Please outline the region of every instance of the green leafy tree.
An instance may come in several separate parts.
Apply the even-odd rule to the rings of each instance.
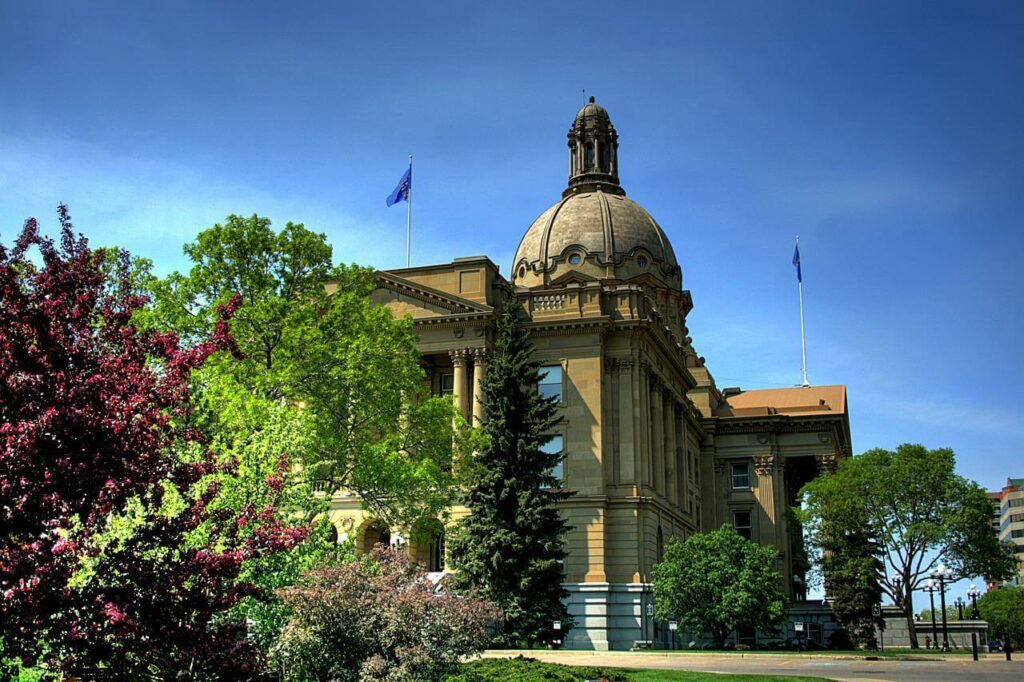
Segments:
[[[991,529],[991,504],[984,489],[956,474],[954,453],[949,449],[930,450],[921,445],[905,444],[892,451],[877,449],[841,461],[836,472],[817,478],[804,488],[801,515],[809,542],[820,563],[831,537],[861,531],[877,542],[882,562],[877,577],[882,588],[906,614],[912,648],[919,647],[913,624],[913,593],[922,588],[932,568],[944,563],[957,577],[984,576],[988,581],[1004,578],[1013,571],[1013,557],[1009,549],[999,543]]]
[[[655,604],[655,617],[662,622],[674,619],[684,628],[697,632],[709,632],[717,647],[722,648],[728,635],[741,626],[773,631],[784,616],[786,601],[782,588],[782,579],[776,567],[778,552],[773,547],[759,545],[740,536],[732,527],[725,525],[719,530],[691,535],[683,544],[675,537],[670,539],[663,558],[653,569],[653,589]]]
[[[988,622],[990,635],[1011,643],[1014,649],[1018,651],[1024,650],[1024,587],[1007,586],[985,593],[978,601],[978,608],[983,619]]]
[[[834,614],[847,633],[852,643],[870,649],[878,648],[875,626],[884,624],[883,618],[872,616],[872,608],[881,604],[883,591],[878,579],[884,568],[879,555],[879,548],[870,536],[861,530],[828,533],[824,541],[821,560],[825,590]]]
[[[497,640],[511,647],[551,642],[563,634],[553,629],[553,621],[561,621],[564,633],[572,624],[562,600],[569,596],[562,586],[564,553],[563,540],[568,528],[556,505],[568,497],[551,471],[556,462],[552,455],[541,452],[559,421],[553,398],[545,398],[538,392],[539,364],[531,359],[533,349],[524,325],[525,314],[515,301],[508,301],[499,311],[492,357],[482,389],[486,415],[482,428],[485,444],[469,468],[469,486],[463,500],[469,511],[450,543],[450,553],[457,571],[457,586],[476,589],[483,598],[500,606],[505,616],[503,633]]]
[[[452,406],[447,399],[428,397],[410,320],[394,320],[386,308],[372,304],[370,296],[376,285],[373,270],[351,266],[331,266],[332,251],[324,236],[292,222],[276,233],[267,219],[255,215],[247,218],[235,216],[200,233],[184,250],[194,265],[187,274],[176,273],[150,285],[155,298],[147,320],[153,327],[173,329],[186,338],[199,337],[210,324],[217,304],[237,294],[242,298],[232,331],[244,359],[215,358],[195,381],[207,408],[199,416],[199,426],[211,434],[251,441],[247,428],[264,429],[246,413],[266,411],[260,400],[291,405],[301,410],[302,434],[295,442],[277,441],[306,479],[317,479],[324,488],[356,491],[370,511],[390,524],[413,528],[421,518],[437,518],[450,506],[454,493],[453,462],[465,439],[452,431]]]

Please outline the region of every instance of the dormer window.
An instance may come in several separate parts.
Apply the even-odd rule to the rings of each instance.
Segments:
[[[642,269],[646,268],[648,265],[648,259],[642,255],[637,257],[636,262],[638,267]]]
[[[582,261],[582,257],[579,253],[574,253],[569,256],[568,261],[569,264],[575,266],[580,265]]]

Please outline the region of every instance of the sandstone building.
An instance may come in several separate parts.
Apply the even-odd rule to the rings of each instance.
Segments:
[[[665,639],[665,628],[653,620],[650,575],[668,539],[731,524],[744,536],[778,547],[786,591],[797,602],[805,597],[802,534],[786,516],[800,486],[850,452],[850,431],[844,385],[770,390],[719,388],[689,335],[685,318],[694,305],[671,243],[659,225],[619,184],[618,136],[606,110],[592,100],[577,113],[568,134],[569,179],[560,199],[525,229],[508,278],[486,257],[457,258],[449,263],[380,272],[374,299],[400,316],[412,315],[431,388],[437,394],[450,394],[466,419],[481,420],[480,383],[486,372],[496,304],[508,296],[518,300],[530,316],[532,338],[545,375],[540,390],[558,397],[562,422],[548,449],[566,454],[558,475],[575,494],[563,507],[571,525],[564,579],[576,625],[567,635],[569,648],[628,649],[638,642]],[[332,499],[332,520],[361,549],[403,536],[403,529],[388,529],[361,511],[358,500],[339,494]],[[442,534],[435,542],[408,548],[433,571],[445,568]]]

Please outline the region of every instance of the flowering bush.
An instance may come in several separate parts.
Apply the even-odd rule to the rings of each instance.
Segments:
[[[287,680],[437,680],[454,671],[461,657],[484,650],[489,640],[488,627],[499,619],[501,613],[488,602],[446,594],[438,595],[420,567],[398,552],[381,547],[358,560],[341,566],[319,569],[306,574],[301,584],[278,591],[292,615],[271,652],[274,662],[281,667]]]
[[[255,587],[238,578],[244,562],[288,549],[304,538],[305,529],[290,527],[275,511],[273,499],[235,519],[231,511],[209,507],[221,487],[217,474],[232,471],[232,462],[218,462],[191,426],[190,377],[215,351],[235,349],[226,324],[239,303],[237,297],[219,310],[215,333],[186,348],[175,334],[139,330],[131,319],[146,301],[132,289],[125,255],[117,278],[106,276],[110,253],[90,249],[84,237],[74,235],[65,206],[60,207],[61,237],[59,245],[41,236],[35,220],[29,220],[11,250],[0,244],[0,628],[4,656],[66,672],[103,667],[123,678],[191,679],[225,673],[236,679],[255,672],[260,660],[242,632],[244,625],[223,615]],[[208,542],[188,542],[202,528]],[[37,249],[39,263],[28,252]]]

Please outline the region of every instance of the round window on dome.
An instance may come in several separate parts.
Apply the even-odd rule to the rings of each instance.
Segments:
[[[579,265],[582,261],[581,255],[577,253],[574,253],[569,256],[568,260],[569,264],[574,266]]]
[[[525,266],[520,266],[518,272],[518,276],[520,279],[524,278],[526,273]]]
[[[639,268],[646,268],[648,264],[648,261],[646,257],[641,255],[637,258],[636,263]]]

